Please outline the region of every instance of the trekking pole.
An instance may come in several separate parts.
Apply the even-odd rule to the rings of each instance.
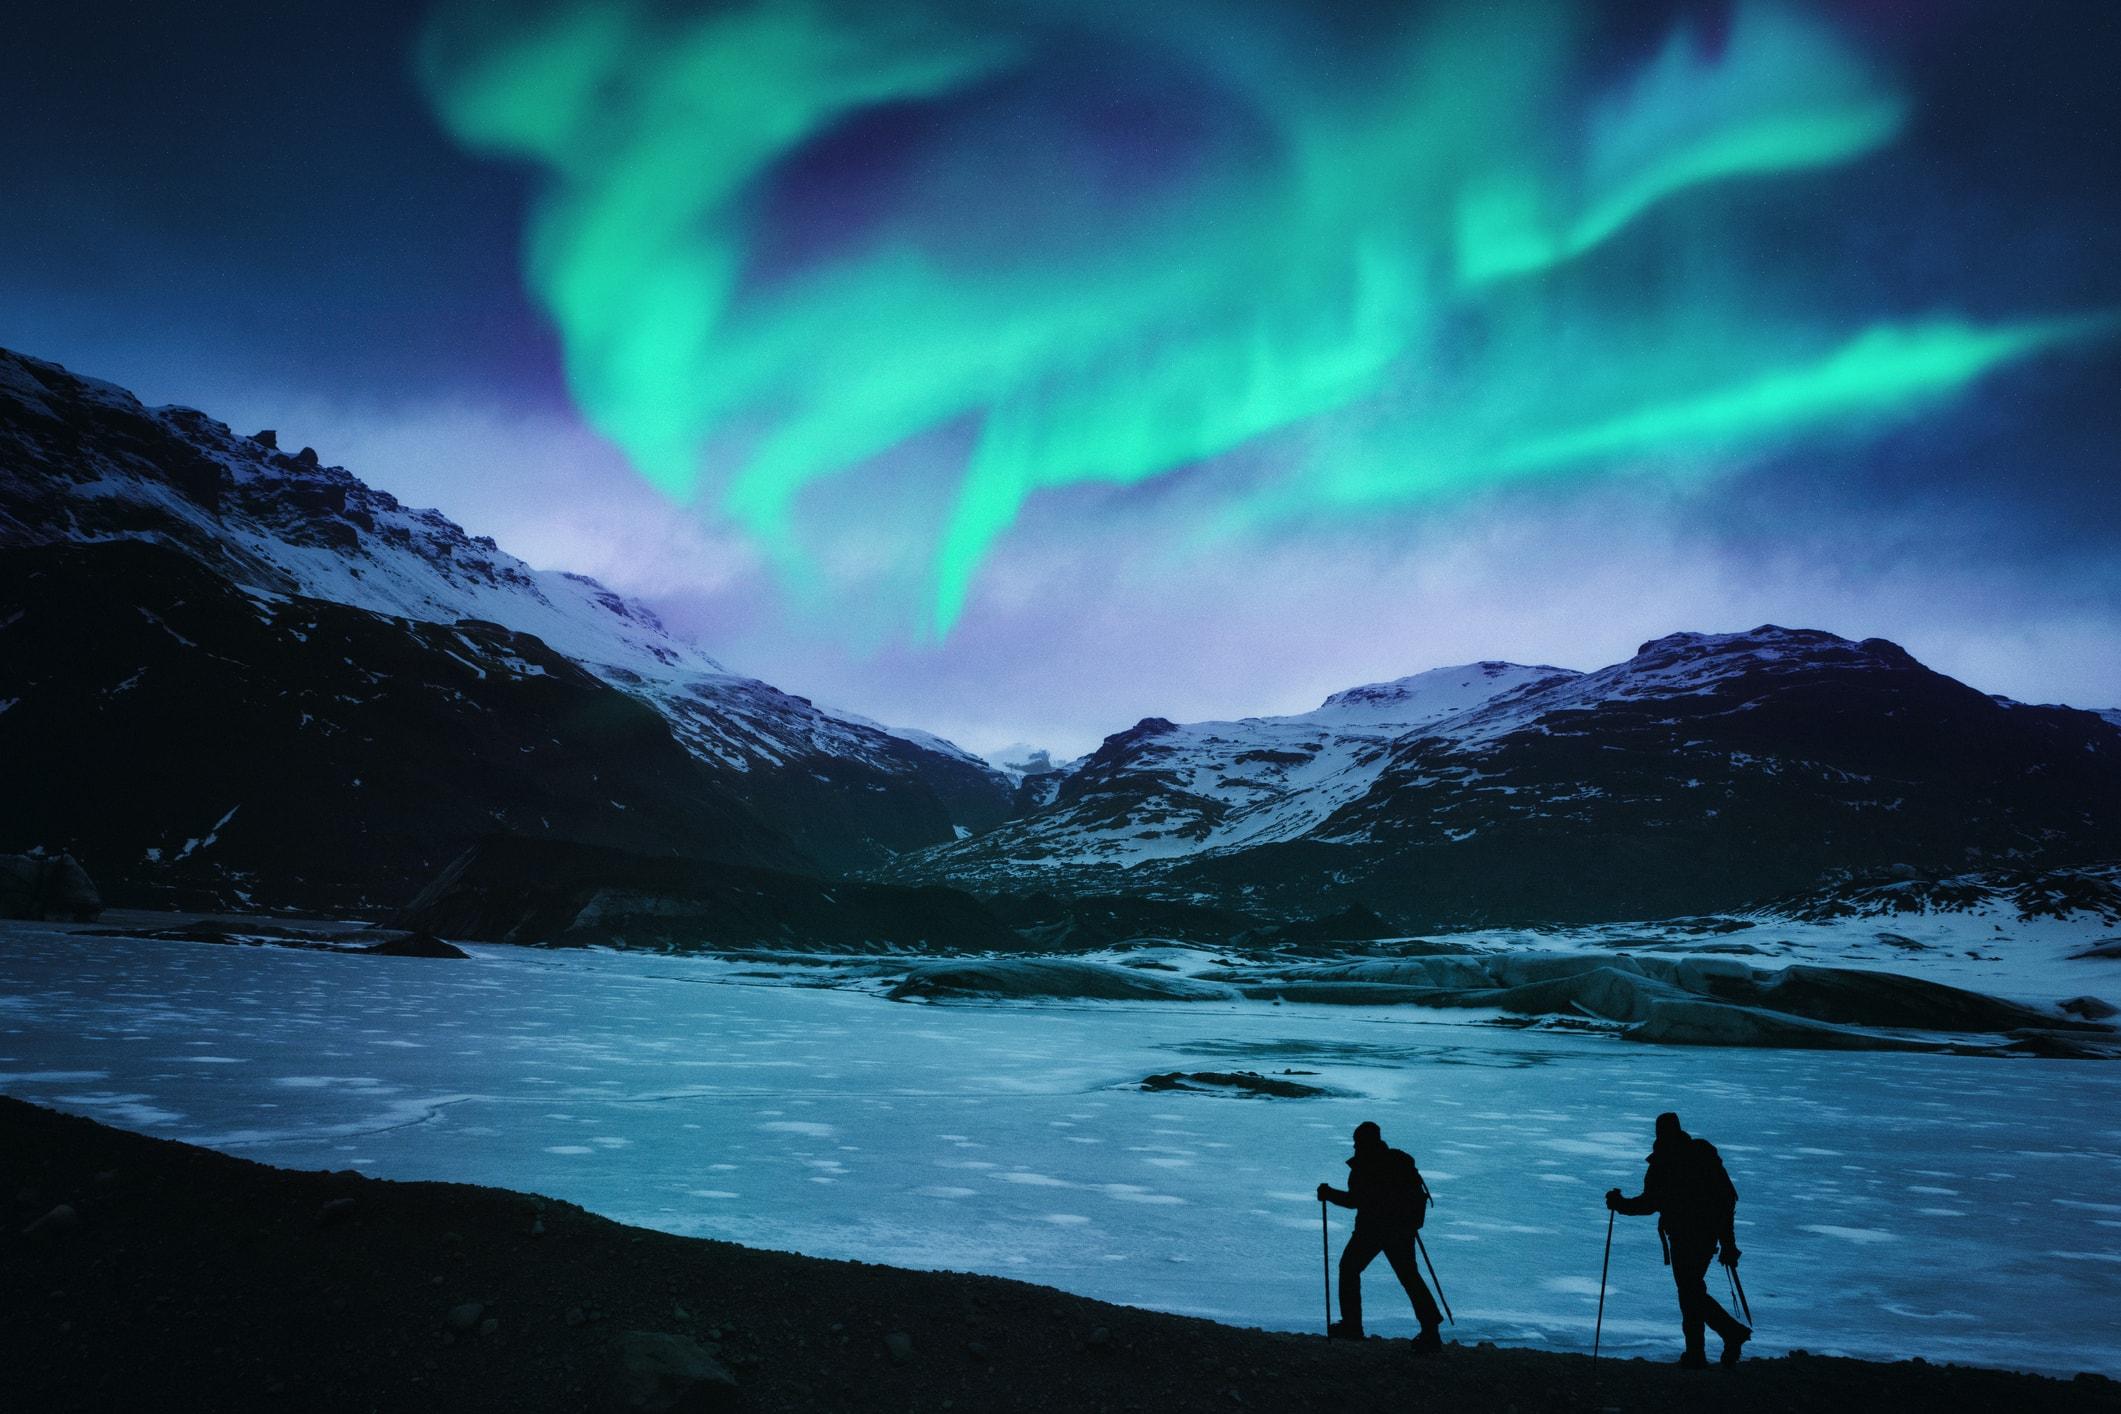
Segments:
[[[1330,1239],[1327,1203],[1321,1198],[1322,1268],[1322,1286],[1327,1333],[1330,1337],[1332,1324],[1331,1309],[1330,1254]]]
[[[1431,1279],[1436,1288],[1436,1294],[1448,1319],[1455,1325],[1455,1317],[1445,1296],[1440,1281],[1436,1274],[1434,1266],[1419,1232],[1417,1230],[1417,1247],[1424,1261],[1428,1263]]]
[[[1601,1273],[1600,1289],[1594,1338],[1593,1363],[1597,1362],[1602,1336],[1602,1318],[1610,1261],[1610,1254],[1616,1211],[1609,1209],[1609,1222]]]
[[[1726,1265],[1725,1269],[1734,1295],[1743,1312],[1748,1326],[1754,1324],[1754,1319],[1735,1265]]]

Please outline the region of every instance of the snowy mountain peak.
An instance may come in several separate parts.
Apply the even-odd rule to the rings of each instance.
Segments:
[[[1853,641],[1827,631],[1789,628],[1767,623],[1749,631],[1734,633],[1677,632],[1643,643],[1626,666],[1655,673],[1681,664],[1717,673],[1733,667],[1749,668],[1786,662],[1859,664],[1872,662],[1898,667],[1916,662],[1902,647],[1880,637]]]
[[[483,536],[472,536],[438,510],[408,507],[338,466],[324,464],[310,448],[288,454],[269,433],[244,437],[194,408],[148,408],[124,389],[77,376],[60,366],[0,349],[0,411],[0,448],[8,453],[0,474],[0,528],[27,542],[151,537],[184,549],[243,586],[266,595],[312,597],[421,622],[489,621],[535,635],[562,652],[598,667],[644,679],[678,674],[728,676],[722,665],[663,625],[652,611],[583,576],[536,571]]]
[[[1054,760],[1050,750],[1022,742],[1016,742],[989,752],[984,758],[987,763],[1015,779],[1049,774],[1069,769],[1073,763]]]
[[[1439,668],[1397,679],[1350,688],[1330,695],[1308,718],[1325,721],[1411,726],[1443,719],[1506,693],[1582,675],[1572,670],[1545,665],[1533,666],[1491,660]]]
[[[1737,633],[1676,632],[1644,643],[1632,658],[1589,673],[1564,675],[1495,696],[1456,717],[1439,722],[1436,729],[1465,747],[1496,743],[1511,734],[1617,704],[1665,704],[1668,713],[1680,703],[1713,704],[1721,711],[1745,711],[1768,697],[1804,683],[1865,679],[1881,674],[1936,677],[1899,646],[1883,639],[1850,640],[1829,632],[1768,625]]]

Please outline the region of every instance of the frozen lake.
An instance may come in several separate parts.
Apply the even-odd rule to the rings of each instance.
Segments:
[[[59,928],[14,923],[0,937],[0,1092],[282,1165],[490,1184],[560,1196],[625,1222],[825,1256],[1002,1274],[1141,1306],[1301,1331],[1321,1324],[1318,1181],[1341,1182],[1349,1130],[1368,1117],[1418,1159],[1440,1198],[1426,1233],[1463,1340],[1587,1349],[1596,1301],[1606,1187],[1638,1188],[1653,1115],[1668,1107],[1721,1148],[1742,1196],[1739,1235],[1762,1353],[1790,1349],[2121,1374],[2121,1066],[1904,1054],[1688,1049],[1486,1027],[1449,1013],[1236,1003],[916,1005],[744,977],[727,962],[481,947],[470,963],[69,936]],[[1650,1219],[1618,1226],[1605,1343],[1621,1354],[1677,1355],[1677,1309]],[[1242,1068],[1307,1071],[1351,1097],[1276,1102],[1130,1089],[1154,1071]],[[1411,1335],[1409,1310],[1379,1262],[1366,1286],[1373,1333]],[[1350,1215],[1333,1212],[1335,1253]]]

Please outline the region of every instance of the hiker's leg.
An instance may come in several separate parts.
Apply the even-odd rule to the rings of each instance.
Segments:
[[[1392,1269],[1409,1297],[1422,1330],[1434,1329],[1441,1324],[1442,1314],[1421,1275],[1416,1249],[1411,1239],[1404,1242],[1395,1241],[1383,1249]]]
[[[1346,1245],[1339,1263],[1339,1296],[1342,1318],[1351,1329],[1360,1329],[1362,1320],[1361,1273],[1380,1252],[1380,1247],[1374,1235],[1365,1232],[1358,1226]]]
[[[1728,1341],[1740,1335],[1750,1335],[1749,1329],[1726,1310],[1707,1288],[1704,1280],[1701,1298],[1701,1314],[1709,1328],[1714,1330],[1722,1340]],[[1704,1278],[1708,1268],[1704,1267]]]
[[[1704,1278],[1711,1255],[1710,1250],[1694,1242],[1674,1239],[1671,1251],[1672,1269],[1680,1306],[1685,1349],[1690,1354],[1701,1355],[1704,1351],[1704,1315],[1706,1306],[1713,1304],[1707,1294]]]

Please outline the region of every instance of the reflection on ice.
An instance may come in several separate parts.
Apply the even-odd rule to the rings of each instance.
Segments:
[[[1317,1323],[1319,1214],[1310,1186],[1342,1177],[1348,1130],[1366,1116],[1421,1159],[1439,1200],[1427,1233],[1463,1337],[1585,1349],[1595,1317],[1606,1187],[1639,1183],[1652,1115],[1671,1106],[1724,1150],[1742,1194],[1740,1235],[1762,1346],[2121,1372],[2109,1315],[2121,1297],[2121,1201],[2109,1201],[2121,1139],[2121,1066],[1935,1055],[1658,1049],[1597,1036],[1500,1031],[1360,1006],[1221,1000],[915,1007],[812,986],[722,985],[737,969],[705,960],[481,948],[469,963],[69,938],[21,926],[0,950],[0,1090],[150,1132],[217,1145],[267,1162],[504,1185],[568,1198],[628,1222],[819,1255],[998,1272],[1136,1304],[1299,1330]],[[1615,1236],[1604,1343],[1620,1353],[1671,1354],[1677,1339],[1672,1291],[1647,1224]],[[1309,1070],[1343,1096],[1271,1102],[1136,1090],[1148,1073],[1239,1068]],[[1378,1332],[1411,1333],[1405,1303],[1378,1285],[1370,1309]]]

